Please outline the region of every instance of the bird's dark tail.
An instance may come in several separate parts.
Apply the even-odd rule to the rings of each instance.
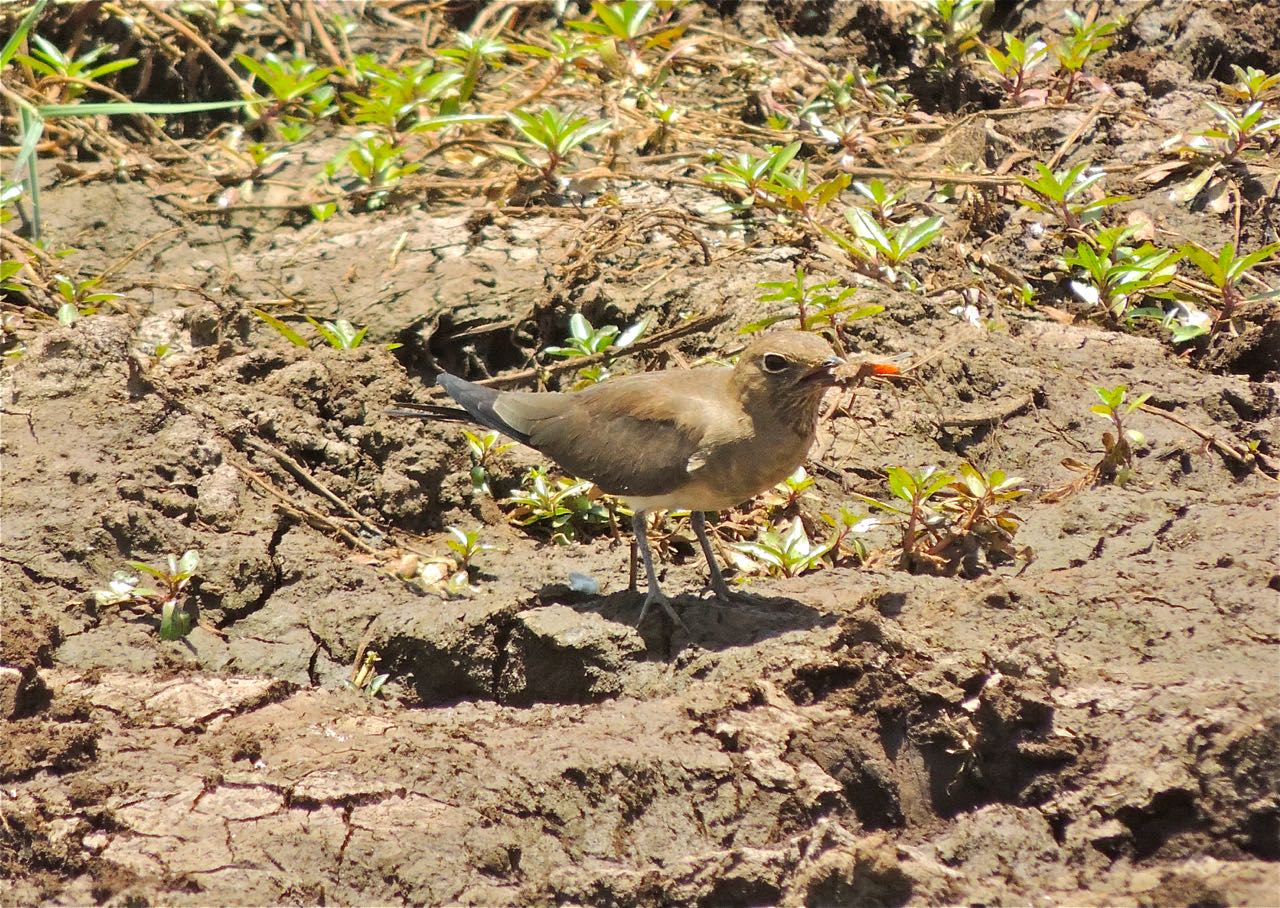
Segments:
[[[494,404],[500,392],[490,388],[464,380],[448,373],[441,373],[437,378],[438,384],[461,406],[461,410],[452,407],[401,401],[395,401],[400,408],[386,411],[393,416],[424,418],[451,421],[470,421],[494,430],[523,443],[528,443],[528,435],[511,426],[494,411]]]

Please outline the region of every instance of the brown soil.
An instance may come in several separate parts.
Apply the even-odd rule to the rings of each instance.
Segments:
[[[508,524],[492,500],[473,494],[457,426],[389,418],[393,398],[429,399],[422,378],[441,366],[475,375],[525,367],[578,310],[598,324],[722,312],[717,327],[618,365],[624,371],[734,349],[737,326],[759,315],[755,282],[788,277],[795,265],[853,281],[838,264],[766,234],[736,235],[690,220],[712,261],[670,219],[718,200],[692,180],[612,185],[621,207],[503,209],[406,203],[300,226],[286,209],[195,210],[186,187],[155,178],[118,181],[109,163],[46,174],[44,227],[98,272],[137,250],[112,279],[128,305],[66,326],[30,320],[23,355],[3,365],[3,633],[0,656],[0,902],[151,904],[371,903],[810,905],[1001,904],[1280,905],[1280,561],[1276,481],[1157,413],[1132,417],[1146,437],[1128,485],[1099,484],[1018,505],[1030,559],[961,576],[922,576],[895,569],[889,530],[871,539],[871,563],[787,580],[751,578],[730,607],[688,594],[678,600],[689,635],[658,620],[632,627],[640,601],[627,590],[628,548],[604,536],[563,548]],[[858,297],[887,307],[856,329],[867,352],[915,355],[910,384],[863,389],[851,417],[826,421],[814,456],[827,468],[803,508],[814,513],[884,493],[883,467],[972,462],[1022,476],[1037,494],[1073,483],[1063,460],[1098,461],[1103,423],[1088,412],[1098,384],[1152,392],[1151,407],[1236,448],[1280,449],[1280,335],[1273,307],[1188,360],[1163,339],[992,305],[976,328],[953,316],[963,248],[1034,276],[1057,254],[1028,230],[1032,216],[1005,203],[1000,217],[951,222],[916,294],[865,284]],[[1120,166],[1148,159],[1167,135],[1151,123],[1191,123],[1229,61],[1280,70],[1275,28],[1259,30],[1255,4],[1103,3],[1139,16],[1107,59],[1117,94],[1090,124],[1086,104],[998,120],[998,134],[1047,158],[1082,123],[1085,131],[1068,158]],[[906,37],[891,5],[780,2],[703,12],[717,30],[790,29],[820,61],[855,46],[865,63]],[[202,558],[191,596],[201,622],[184,642],[160,642],[154,618],[94,604],[92,594],[128,559],[154,562],[192,547]],[[481,526],[489,544],[471,597],[445,600],[394,577],[400,546],[443,554],[446,525]],[[279,297],[371,328],[360,350],[296,349],[247,311]],[[1117,189],[1167,231],[1215,247],[1233,235],[1232,213],[1188,212],[1161,188],[1119,178]],[[391,676],[381,700],[343,688],[366,646]],[[1274,239],[1275,197],[1244,201],[1242,228],[1251,248]],[[692,546],[679,545],[663,566],[669,589],[697,590],[704,569]],[[508,488],[537,457],[517,448],[497,461],[493,481]],[[330,149],[290,162],[283,178],[318,171]],[[571,592],[570,571],[596,578],[601,596]],[[177,350],[157,364],[142,351],[160,339]],[[1063,289],[1044,286],[1044,301],[1065,309]]]

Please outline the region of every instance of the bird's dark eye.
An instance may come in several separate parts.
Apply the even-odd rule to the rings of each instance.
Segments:
[[[782,355],[775,353],[766,353],[762,359],[762,365],[765,371],[771,373],[779,373],[788,369],[790,362]]]

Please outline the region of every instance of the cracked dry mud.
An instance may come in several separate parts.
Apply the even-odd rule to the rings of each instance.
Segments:
[[[506,524],[495,503],[472,493],[456,426],[394,420],[384,414],[394,397],[423,398],[431,363],[461,371],[518,369],[580,309],[597,323],[726,310],[723,324],[675,344],[687,358],[731,348],[762,282],[788,275],[802,251],[703,230],[713,263],[654,220],[565,287],[559,281],[585,234],[615,227],[577,209],[511,218],[423,206],[296,227],[259,212],[193,219],[157,192],[104,181],[46,189],[47,225],[108,265],[147,237],[170,231],[129,268],[157,283],[205,287],[205,294],[134,290],[131,311],[41,329],[3,370],[3,631],[0,664],[0,903],[184,904],[355,903],[815,905],[996,904],[1276,905],[1280,896],[1280,715],[1276,482],[1210,451],[1192,432],[1151,414],[1133,417],[1147,438],[1132,483],[1019,506],[1034,559],[969,578],[908,575],[882,557],[868,566],[746,584],[744,601],[727,607],[686,594],[678,600],[689,637],[655,621],[631,627],[640,602],[627,591],[628,549],[606,537],[559,548]],[[1276,344],[1247,336],[1207,369],[1192,368],[1159,340],[1019,313],[993,313],[993,330],[965,325],[936,300],[877,287],[858,291],[887,310],[857,327],[865,349],[884,355],[949,347],[913,372],[914,385],[864,390],[849,417],[825,422],[816,450],[841,478],[819,478],[813,511],[883,492],[876,469],[974,459],[1054,490],[1075,478],[1060,461],[1099,457],[1101,423],[1087,412],[1097,384],[1153,391],[1151,405],[1220,438],[1280,447]],[[447,524],[482,526],[490,543],[474,596],[447,601],[408,586],[306,515],[328,514],[356,538],[377,546],[367,527],[422,534],[439,551]],[[184,643],[162,643],[153,623],[92,605],[92,594],[126,558],[155,560],[191,547],[202,553],[192,597],[202,622]],[[372,330],[359,351],[296,350],[237,305],[206,298],[228,274],[227,300],[280,295],[341,301],[341,315]],[[1139,206],[1212,246],[1230,235],[1228,224],[1172,206],[1162,192],[1130,186]],[[376,702],[342,688],[362,646],[382,653],[389,698]],[[1136,160],[1150,151],[1119,121],[1085,140],[1092,159]],[[622,200],[706,210],[714,197],[698,188],[620,187]],[[1026,143],[1055,148],[1082,112],[1000,124]],[[1036,267],[1018,213],[987,246],[1012,266]],[[663,564],[669,590],[697,590],[704,581],[700,557],[685,547]],[[1181,89],[1156,99],[1134,81],[1121,96],[1175,118],[1199,102]],[[157,336],[177,347],[162,368],[147,368],[135,351]],[[289,461],[359,514],[365,525],[301,483]],[[536,457],[514,449],[496,471],[509,484]],[[600,596],[570,591],[571,570],[597,578]],[[1169,54],[1187,82],[1202,86],[1196,61]],[[955,270],[946,244],[933,253],[932,274]],[[748,4],[724,28],[753,27]],[[513,320],[545,304],[546,324]]]

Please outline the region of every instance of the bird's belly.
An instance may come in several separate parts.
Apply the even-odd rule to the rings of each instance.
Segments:
[[[734,507],[751,495],[739,496],[694,484],[690,484],[673,491],[659,495],[647,496],[626,496],[625,500],[634,510],[661,510],[672,509],[696,511],[719,511]]]
[[[734,507],[785,479],[802,463],[810,444],[797,440],[789,444],[781,444],[762,451],[757,443],[751,451],[723,450],[710,457],[703,465],[689,474],[688,481],[669,492],[650,496],[625,496],[632,508],[645,510],[664,509],[683,509],[701,511],[718,511]]]

